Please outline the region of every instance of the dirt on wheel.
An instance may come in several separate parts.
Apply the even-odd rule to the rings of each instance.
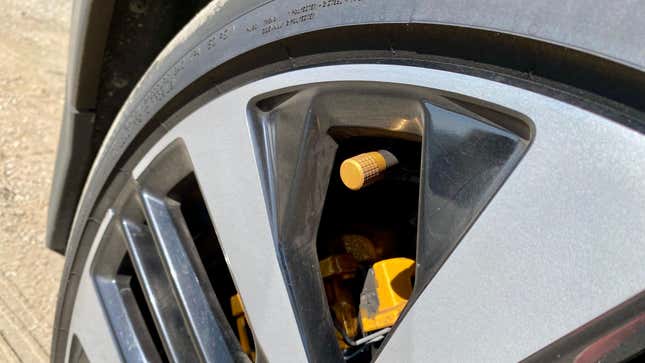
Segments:
[[[71,7],[71,0],[0,0],[0,92],[0,362],[33,362],[48,361],[57,294],[63,263],[63,257],[46,249],[44,243],[46,216],[55,155],[62,115]]]

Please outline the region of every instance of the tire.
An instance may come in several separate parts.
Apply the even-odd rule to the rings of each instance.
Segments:
[[[433,76],[456,74],[536,94],[538,98],[551,100],[574,118],[591,120],[589,125],[569,129],[590,136],[611,135],[600,142],[619,143],[622,152],[607,152],[595,168],[591,157],[602,157],[596,148],[578,162],[590,168],[576,171],[578,179],[584,170],[613,172],[617,177],[603,182],[616,184],[615,205],[630,212],[629,221],[616,224],[619,217],[609,218],[608,226],[593,230],[613,239],[619,231],[615,249],[636,251],[631,255],[602,252],[599,244],[592,243],[599,257],[627,267],[617,272],[617,277],[629,276],[629,282],[592,297],[594,303],[567,317],[561,312],[583,300],[583,291],[567,297],[570,303],[546,309],[531,298],[524,308],[544,309],[549,322],[563,318],[561,328],[551,327],[533,338],[521,335],[509,346],[457,355],[452,348],[419,349],[418,338],[408,335],[406,344],[392,334],[380,354],[390,360],[417,360],[439,351],[447,361],[478,357],[488,360],[551,359],[556,356],[570,357],[583,351],[593,339],[634,317],[624,311],[641,305],[645,277],[637,266],[642,259],[644,227],[636,222],[645,212],[638,205],[638,181],[644,177],[642,170],[630,170],[627,161],[645,157],[643,116],[632,91],[641,89],[642,72],[629,69],[612,81],[621,84],[621,89],[597,87],[597,82],[611,77],[593,70],[608,62],[594,58],[581,60],[573,50],[504,35],[443,26],[396,26],[400,13],[372,8],[367,13],[360,1],[323,2],[341,10],[323,10],[322,3],[311,8],[294,6],[286,19],[274,15],[279,4],[296,4],[285,0],[246,10],[224,27],[211,21],[219,6],[211,3],[165,49],[142,78],[117,117],[95,161],[78,208],[70,239],[56,317],[52,361],[71,359],[97,361],[190,358],[168,352],[169,348],[158,342],[143,344],[132,354],[122,348],[104,347],[106,336],[118,347],[128,329],[115,326],[115,307],[105,280],[115,280],[115,266],[94,262],[89,257],[123,254],[103,243],[107,219],[133,208],[130,202],[139,185],[131,181],[133,173],[159,179],[166,189],[171,181],[188,174],[181,166],[175,177],[137,169],[150,153],[178,125],[210,102],[256,82],[297,71],[311,71],[327,66],[377,65],[431,70]],[[456,268],[446,262],[471,226],[523,158],[543,130],[529,116],[481,101],[473,93],[463,97],[473,110],[480,106],[500,113],[508,113],[525,126],[517,126],[515,121],[504,122],[503,127],[518,136],[518,148],[504,157],[503,164],[480,187],[488,192],[463,202],[473,212],[467,216],[455,215],[463,220],[451,243],[443,248],[441,256],[427,267],[423,288],[432,280],[437,292],[449,287],[437,277],[439,268]],[[314,325],[328,323],[328,315],[310,314],[298,304],[307,298],[300,292],[289,291],[275,299],[289,300],[300,335],[284,335],[303,340],[302,347],[284,350],[296,354],[284,360],[326,361],[329,356],[341,356],[330,331],[311,333]],[[454,36],[460,45],[476,39],[487,46],[512,41],[511,49],[500,46],[494,55],[481,54],[480,48],[467,51],[437,37],[437,48],[420,47],[419,41],[430,33]],[[109,323],[89,337],[74,333],[75,321],[83,318],[82,305],[98,296],[99,305],[84,309]],[[211,332],[232,349],[196,353],[199,359],[246,360],[231,332]],[[523,62],[537,51],[544,51],[548,62],[556,62],[561,66],[540,68],[549,79],[526,74]],[[555,270],[577,276],[588,274],[594,279],[613,271],[607,266],[595,269],[589,260],[578,265]],[[601,320],[584,339],[567,334],[600,315],[611,321]],[[572,233],[573,258],[581,258],[584,249],[582,238]],[[279,348],[257,345],[257,357],[275,358]],[[290,258],[288,250],[279,250],[280,262],[288,271]],[[170,158],[181,165],[192,160],[182,151]],[[212,312],[217,321],[227,320],[222,306]],[[566,70],[573,69],[590,76],[582,82]],[[378,17],[381,25],[359,26],[373,17]],[[271,179],[272,174],[260,165],[260,178]],[[410,304],[422,306],[420,288]],[[505,310],[516,299],[496,300]],[[557,302],[556,292],[537,295]],[[603,315],[620,304],[622,314]],[[593,196],[577,196],[596,207]],[[568,280],[554,285],[565,288],[576,281]],[[511,318],[499,325],[517,327]],[[588,187],[593,191],[604,190],[604,184]],[[549,345],[560,337],[567,344]],[[477,340],[483,346],[500,341]],[[172,352],[192,349],[182,344]],[[297,287],[298,279],[283,271]],[[609,286],[609,280],[600,278],[601,286]],[[509,61],[506,51],[519,56]],[[188,258],[200,252],[189,248]],[[162,356],[150,352],[166,349]],[[644,348],[637,344],[628,353]],[[205,276],[198,266],[196,276]],[[400,42],[394,50],[392,38]],[[326,302],[311,305],[320,309]],[[338,24],[358,26],[338,28]],[[565,213],[574,209],[562,208],[561,213]],[[306,191],[317,194],[320,188]],[[451,93],[443,90],[442,97]],[[145,193],[137,197],[145,200]]]

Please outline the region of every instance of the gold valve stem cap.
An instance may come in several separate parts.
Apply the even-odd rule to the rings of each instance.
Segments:
[[[351,190],[359,190],[364,187],[373,183],[381,178],[387,168],[391,167],[398,164],[398,160],[393,154],[386,150],[377,151],[360,154],[343,161],[340,167],[340,174],[342,182]]]

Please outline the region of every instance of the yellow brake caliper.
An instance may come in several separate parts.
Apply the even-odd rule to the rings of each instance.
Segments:
[[[248,334],[249,334],[249,330],[246,319],[243,306],[242,301],[239,294],[231,296],[230,301],[232,314],[235,318],[237,331],[241,349],[245,353],[250,357],[252,361],[255,361],[255,353],[252,348],[250,340]]]
[[[394,325],[402,311],[405,307],[412,292],[415,261],[407,258],[400,257],[383,260],[375,263],[368,273],[360,298],[359,314],[363,333],[367,333],[385,328]]]

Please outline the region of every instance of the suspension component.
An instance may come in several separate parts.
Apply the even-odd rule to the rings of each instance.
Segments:
[[[392,326],[396,322],[407,303],[412,291],[415,261],[407,258],[400,257],[383,260],[376,263],[368,272],[360,298],[359,312],[362,331],[366,333]]]
[[[340,174],[342,182],[350,189],[355,190],[359,190],[364,187],[374,183],[382,178],[386,169],[398,164],[398,160],[393,154],[386,150],[380,150],[378,151],[370,152],[357,155],[348,159],[344,160],[340,167]]]

